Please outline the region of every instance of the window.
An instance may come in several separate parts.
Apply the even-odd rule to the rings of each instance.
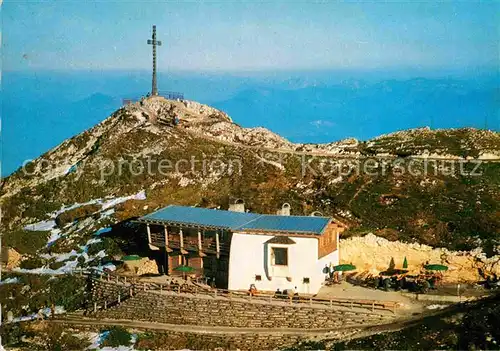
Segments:
[[[261,275],[255,275],[255,280],[257,281],[261,281],[262,279]]]
[[[287,266],[288,264],[288,249],[286,248],[272,248],[272,253],[274,265],[278,265]]]
[[[310,282],[310,278],[308,277],[304,277],[303,280],[304,285],[305,284],[309,284]]]

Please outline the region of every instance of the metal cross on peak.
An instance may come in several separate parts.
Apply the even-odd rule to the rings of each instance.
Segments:
[[[156,58],[156,46],[161,46],[162,42],[158,40],[156,40],[156,25],[153,25],[152,39],[150,39],[146,42],[151,45],[152,45],[153,59],[153,67],[152,84],[152,88],[151,95],[154,96],[158,95],[157,82]]]

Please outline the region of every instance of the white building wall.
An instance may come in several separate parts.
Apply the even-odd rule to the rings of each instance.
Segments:
[[[264,244],[274,236],[268,235],[257,235],[233,233],[230,252],[229,266],[228,289],[233,290],[248,290],[251,284],[255,284],[257,290],[272,291],[290,289],[295,289],[300,294],[308,293],[316,294],[324,281],[325,275],[323,271],[325,264],[338,264],[338,250],[318,260],[318,238],[290,237],[296,243],[291,245],[269,244]],[[270,264],[270,252],[272,247],[288,247],[288,268],[274,267]],[[303,282],[304,277],[311,279],[308,284]],[[254,280],[256,275],[261,275],[261,281]],[[292,277],[289,282],[286,277]]]

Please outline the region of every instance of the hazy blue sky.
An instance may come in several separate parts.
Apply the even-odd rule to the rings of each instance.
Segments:
[[[151,60],[150,47],[145,43],[151,33],[151,24],[157,24],[159,38],[164,44],[159,51],[159,69],[216,70],[294,69],[418,67],[423,68],[497,66],[499,58],[500,16],[500,1],[428,3],[392,2],[386,3],[364,2],[270,2],[221,2],[157,2],[25,1],[6,0],[3,5],[3,70],[41,69],[111,69],[149,69]]]

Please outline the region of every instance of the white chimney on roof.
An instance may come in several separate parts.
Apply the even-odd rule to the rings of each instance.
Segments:
[[[277,214],[279,215],[286,216],[290,216],[290,213],[291,207],[289,203],[285,203],[281,206],[283,207],[279,210],[277,210]]]
[[[233,204],[229,204],[229,211],[238,212],[245,212],[245,204],[243,200],[241,199],[237,199]]]

